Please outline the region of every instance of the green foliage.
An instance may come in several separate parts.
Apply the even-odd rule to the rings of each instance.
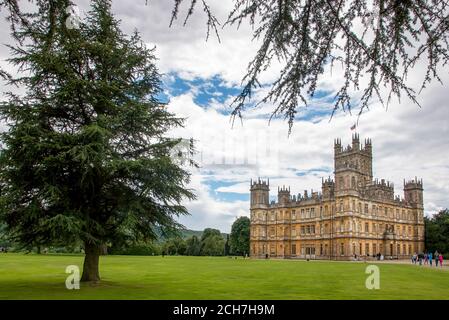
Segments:
[[[201,238],[202,243],[205,239],[206,239],[210,237],[215,236],[221,237],[221,232],[219,230],[211,228],[205,228],[203,232]]]
[[[224,253],[224,247],[225,241],[221,235],[219,235],[213,234],[203,239],[201,243],[201,255],[210,256],[222,256]]]
[[[11,242],[8,237],[6,231],[6,225],[2,224],[0,224],[0,247],[9,247],[11,246]]]
[[[201,253],[201,242],[196,235],[192,235],[191,237],[186,240],[186,250],[185,254],[191,256],[199,256]]]
[[[156,238],[154,227],[158,226],[166,231],[180,228],[175,218],[189,213],[181,203],[184,199],[193,199],[194,195],[186,186],[189,181],[189,173],[170,158],[170,152],[180,140],[167,138],[167,131],[182,125],[183,121],[167,111],[165,106],[157,100],[160,89],[160,76],[156,68],[154,51],[147,48],[137,32],[128,37],[120,30],[118,21],[112,16],[110,0],[92,0],[92,8],[78,29],[67,29],[66,24],[67,14],[61,8],[69,7],[69,0],[36,1],[38,13],[20,14],[24,19],[17,22],[12,35],[17,44],[10,47],[13,56],[7,61],[24,72],[7,82],[26,89],[23,95],[7,93],[8,100],[0,104],[0,118],[8,123],[8,130],[1,134],[2,150],[0,157],[0,221],[5,222],[12,239],[25,246],[52,245],[65,245],[79,241],[90,246],[92,255],[97,255],[101,245],[118,241],[136,241]]]
[[[187,247],[186,245],[186,241],[180,237],[176,237],[168,240],[163,244],[162,250],[164,254],[173,255],[182,255],[186,254]]]
[[[127,246],[119,248],[117,247],[112,247],[108,252],[113,255],[143,255],[141,256],[148,255],[160,255],[162,250],[161,251],[161,246],[156,243],[148,242],[150,243],[143,243],[131,244]]]
[[[179,237],[170,238],[163,243],[163,250],[165,254],[174,255],[209,256],[221,256],[225,254],[225,240],[219,230],[210,228],[206,228],[202,233],[200,238],[195,234],[186,239]]]
[[[449,210],[445,209],[436,214],[432,218],[425,217],[425,244],[426,250],[433,252],[437,251],[444,254],[445,258],[448,259],[449,249]]]
[[[226,235],[226,241],[224,247],[224,255],[226,256],[230,255],[231,251],[230,253],[230,244],[229,235]]]
[[[230,236],[230,250],[232,254],[237,255],[242,255],[249,254],[250,244],[250,219],[247,217],[240,217],[233,223]]]

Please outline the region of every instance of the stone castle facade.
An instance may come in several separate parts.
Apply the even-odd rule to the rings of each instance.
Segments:
[[[386,259],[407,258],[415,252],[422,252],[424,248],[423,195],[423,180],[404,181],[404,198],[395,197],[393,184],[384,180],[373,179],[372,162],[372,144],[370,139],[365,140],[364,146],[360,145],[359,134],[352,136],[352,144],[343,149],[340,139],[334,140],[334,178],[322,179],[322,191],[292,195],[289,187],[278,188],[277,202],[269,200],[269,181],[258,180],[250,183],[250,214],[251,223],[250,238],[250,255],[254,257],[301,258],[347,260],[357,257],[372,257],[379,253],[384,255]]]

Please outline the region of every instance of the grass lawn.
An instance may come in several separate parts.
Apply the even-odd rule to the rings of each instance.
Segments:
[[[445,270],[438,270],[411,265],[387,264],[379,264],[380,272],[380,290],[369,290],[365,288],[366,273],[364,263],[342,262],[312,261],[231,259],[226,257],[183,257],[103,256],[100,261],[101,283],[96,285],[81,284],[81,290],[66,290],[65,285],[65,269],[67,265],[77,265],[82,268],[83,257],[75,255],[29,255],[9,254],[0,254],[0,299],[449,299],[449,272]]]

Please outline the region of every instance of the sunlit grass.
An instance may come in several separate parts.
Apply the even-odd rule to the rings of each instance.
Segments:
[[[368,290],[365,286],[367,264],[349,262],[271,260],[233,259],[225,257],[188,257],[102,256],[100,263],[102,283],[89,285],[81,283],[81,290],[66,290],[64,281],[68,275],[64,272],[68,265],[77,265],[82,268],[83,257],[75,255],[29,255],[9,254],[0,254],[0,299],[449,299],[449,271],[419,267],[415,265],[379,264],[380,272],[380,290]]]

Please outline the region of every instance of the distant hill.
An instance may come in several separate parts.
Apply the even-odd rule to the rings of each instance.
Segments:
[[[181,231],[182,237],[182,238],[186,239],[192,237],[194,235],[199,238],[201,238],[203,231],[192,230],[186,229]]]

